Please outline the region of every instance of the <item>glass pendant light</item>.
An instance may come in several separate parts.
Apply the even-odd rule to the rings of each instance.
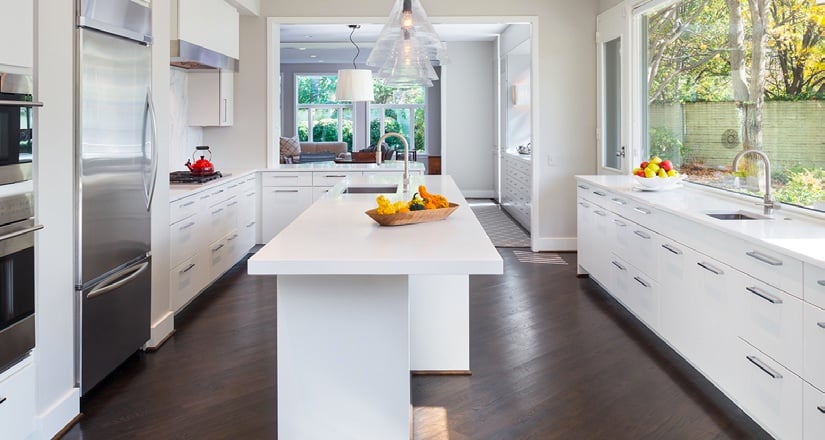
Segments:
[[[353,69],[342,69],[338,70],[336,89],[335,95],[337,101],[374,101],[372,71],[368,69],[358,69],[356,65],[356,60],[360,53],[360,49],[354,41],[352,37],[355,30],[361,27],[359,25],[349,25],[348,27],[352,29],[350,33],[350,40],[356,49],[356,54],[352,61]]]

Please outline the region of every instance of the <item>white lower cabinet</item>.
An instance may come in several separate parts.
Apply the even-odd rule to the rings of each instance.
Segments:
[[[222,274],[229,267],[231,267],[230,260],[230,256],[228,252],[226,237],[223,237],[211,243],[208,250],[208,256],[209,258],[208,263],[210,279],[214,280]]]
[[[825,439],[825,393],[807,383],[804,385],[803,420],[804,425],[803,434],[805,440],[810,440]]]
[[[775,438],[792,440],[803,438],[803,380],[789,370],[740,338],[737,352],[738,371],[738,381],[737,390],[734,394],[734,400]]]
[[[170,272],[170,293],[173,310],[179,310],[191,301],[200,291],[204,286],[204,281],[210,277],[209,269],[204,258],[205,253],[201,252],[193,256],[174,268]]]
[[[0,381],[0,430],[2,438],[15,439],[26,439],[34,432],[36,416],[35,397],[36,391],[34,366],[30,360],[23,360],[26,365],[21,368],[11,367],[11,374]]]
[[[803,337],[804,341],[803,377],[814,386],[825,391],[825,310],[809,304],[805,304],[803,321],[804,333]]]
[[[263,242],[268,242],[299,215],[311,205],[313,201],[313,188],[309,187],[263,187],[261,197],[262,217],[261,233]]]
[[[323,197],[328,193],[331,188],[332,187],[314,187],[313,190],[313,202]]]

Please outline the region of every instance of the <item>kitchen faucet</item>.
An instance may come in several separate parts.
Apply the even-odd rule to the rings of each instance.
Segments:
[[[382,162],[382,148],[381,146],[385,139],[392,136],[399,138],[402,142],[404,149],[404,159],[403,182],[403,193],[409,193],[409,174],[408,170],[409,164],[409,145],[405,137],[397,133],[389,132],[381,136],[377,142],[376,147],[376,162],[379,166]]]
[[[733,172],[737,172],[738,163],[742,157],[748,154],[755,154],[763,160],[765,164],[765,190],[764,201],[761,203],[764,208],[764,214],[768,216],[772,215],[774,209],[778,209],[782,206],[773,200],[771,188],[771,166],[768,156],[763,152],[759,150],[748,149],[740,151],[733,159]]]

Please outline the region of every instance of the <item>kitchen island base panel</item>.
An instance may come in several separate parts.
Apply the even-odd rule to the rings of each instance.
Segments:
[[[323,440],[334,438],[347,439],[411,439],[410,345],[409,289],[407,276],[335,275],[279,275],[277,281],[278,437],[282,439]]]
[[[469,275],[409,275],[411,335],[410,342],[410,369],[415,373],[428,372],[432,374],[456,374],[461,371],[465,375],[470,373],[469,288]]]

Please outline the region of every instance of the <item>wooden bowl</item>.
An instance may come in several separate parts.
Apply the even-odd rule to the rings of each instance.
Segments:
[[[396,226],[443,220],[449,216],[457,209],[459,205],[451,202],[447,208],[412,211],[403,213],[387,214],[377,214],[377,208],[364,212],[370,217],[382,226]]]

